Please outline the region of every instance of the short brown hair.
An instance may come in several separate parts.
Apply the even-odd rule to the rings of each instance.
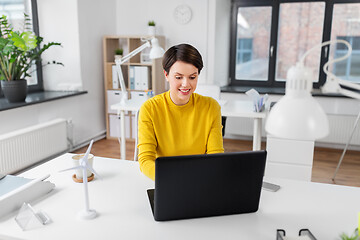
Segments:
[[[194,65],[198,70],[199,75],[203,67],[203,63],[202,58],[200,54],[196,48],[188,44],[181,44],[170,47],[165,53],[162,62],[163,68],[168,74],[172,65],[177,61],[181,61]]]

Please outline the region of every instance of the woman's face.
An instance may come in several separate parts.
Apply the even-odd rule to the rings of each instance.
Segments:
[[[190,99],[191,94],[195,91],[197,85],[198,77],[198,69],[194,65],[180,61],[176,61],[170,69],[169,73],[164,72],[166,78],[169,83],[170,87],[170,96],[172,101],[177,105],[185,105]]]

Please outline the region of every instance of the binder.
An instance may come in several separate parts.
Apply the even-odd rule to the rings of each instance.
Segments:
[[[134,80],[135,90],[141,90],[141,67],[135,66],[134,69]]]
[[[118,76],[117,72],[116,65],[112,65],[112,88],[115,89],[119,89],[119,85]]]
[[[149,86],[149,68],[145,66],[134,66],[134,89],[137,90],[148,90]],[[130,80],[131,82],[131,79]]]
[[[149,88],[149,68],[147,67],[141,67],[141,90],[148,90]]]
[[[130,78],[129,76],[130,80],[130,89],[133,90],[135,89],[135,68],[134,66],[130,66],[129,72],[130,74]]]

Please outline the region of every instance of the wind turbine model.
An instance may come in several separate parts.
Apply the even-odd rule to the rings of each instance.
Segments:
[[[79,212],[78,214],[79,218],[84,219],[91,219],[96,218],[97,214],[95,210],[89,208],[88,184],[87,174],[87,170],[89,170],[93,173],[98,177],[100,178],[99,176],[93,168],[89,165],[88,158],[93,142],[93,140],[92,139],[87,150],[84,156],[84,157],[79,160],[79,166],[67,169],[61,170],[60,172],[77,169],[82,169],[83,171],[83,180],[85,196],[85,209]]]

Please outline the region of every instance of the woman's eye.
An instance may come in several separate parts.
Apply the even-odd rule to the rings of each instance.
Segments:
[[[196,76],[191,76],[190,79],[194,80],[195,78],[196,80]]]
[[[179,80],[180,79],[183,77],[179,76],[175,76],[175,78]]]

